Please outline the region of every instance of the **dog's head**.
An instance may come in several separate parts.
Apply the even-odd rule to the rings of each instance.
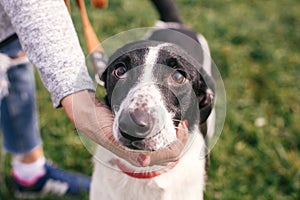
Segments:
[[[107,91],[107,103],[110,107],[115,115],[114,128],[114,135],[118,142],[130,149],[149,150],[156,150],[167,146],[176,139],[176,128],[180,120],[188,120],[188,127],[191,131],[206,121],[213,107],[214,91],[214,85],[211,79],[196,60],[177,45],[169,43],[146,40],[128,44],[118,50],[110,57],[107,68],[102,77]]]

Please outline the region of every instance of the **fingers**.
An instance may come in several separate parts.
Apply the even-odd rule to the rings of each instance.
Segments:
[[[69,97],[71,98],[66,97],[62,103],[67,113],[77,128],[83,132],[97,143],[118,156],[126,160],[133,165],[138,167],[142,166],[163,165],[168,162],[172,162],[178,160],[184,147],[188,137],[187,121],[181,121],[179,124],[176,132],[177,136],[177,140],[169,146],[163,149],[156,151],[130,151],[119,144],[113,136],[112,129],[114,118],[110,110],[102,103],[97,100],[94,93],[90,94],[89,92],[85,91]]]
[[[150,152],[146,154],[142,154],[138,156],[139,163],[143,166],[159,165],[163,165],[168,162],[173,162],[178,160],[185,145],[188,138],[188,134],[187,121],[181,121],[178,126],[177,131],[177,136],[178,140],[166,148],[156,151]]]
[[[109,149],[120,157],[126,160],[133,165],[139,167],[143,167],[155,165],[164,165],[169,162],[173,162],[177,161],[180,157],[182,151],[187,141],[188,137],[188,127],[187,129],[188,124],[187,121],[181,121],[178,126],[177,131],[177,138],[179,139],[169,146],[163,149],[156,151],[149,152],[145,151],[130,151],[126,150],[115,142],[111,142],[115,145],[114,146]],[[110,138],[111,141],[114,138]]]
[[[178,124],[177,132],[176,132],[178,140],[182,142],[182,143],[184,146],[187,141],[188,137],[188,121],[186,120],[183,121],[180,121],[179,126]]]
[[[168,162],[172,162],[178,160],[185,145],[188,138],[188,121],[180,121],[180,122],[176,131],[177,136],[177,140],[169,146],[163,149],[156,151],[148,152],[150,151],[131,151],[126,149],[117,142],[114,137],[112,133],[112,127],[113,119],[110,113],[106,113],[102,108],[101,112],[101,116],[98,116],[99,125],[101,126],[102,134],[98,134],[98,143],[118,156],[126,160],[133,165],[139,167],[143,167],[155,165],[163,165]],[[111,120],[108,120],[104,123],[102,120],[104,115],[107,118],[111,118]],[[100,104],[99,107],[103,107]]]

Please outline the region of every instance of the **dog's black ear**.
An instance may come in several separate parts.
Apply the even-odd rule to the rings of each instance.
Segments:
[[[104,82],[104,87],[107,91],[107,75],[108,71],[107,69],[109,68],[106,68],[106,69],[102,74],[100,78],[100,80]],[[110,101],[109,101],[107,93],[104,98],[105,104],[111,109]]]
[[[106,84],[107,78],[107,67],[104,72],[102,74],[100,78],[100,80],[104,82],[104,86],[106,90],[107,87],[107,82]]]
[[[214,99],[213,99],[212,95],[211,95],[207,93],[206,93],[204,98],[201,99],[199,103],[200,113],[200,124],[204,123],[206,121],[210,114],[213,108],[214,103]]]
[[[215,97],[215,84],[213,80],[209,75],[205,74],[203,79],[202,75],[201,77],[198,81],[198,89],[199,91],[197,93],[200,112],[200,124],[203,124],[207,119],[211,113],[212,110],[214,105]]]

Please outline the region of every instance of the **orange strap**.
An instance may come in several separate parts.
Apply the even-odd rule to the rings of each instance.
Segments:
[[[83,29],[88,49],[88,51],[90,54],[93,65],[96,80],[98,84],[103,85],[104,83],[100,80],[99,76],[103,73],[106,68],[107,60],[102,47],[92,26],[88,17],[85,5],[84,0],[76,0],[78,6],[80,11],[82,21]],[[93,5],[98,8],[106,8],[108,3],[108,0],[91,0]],[[65,0],[66,5],[68,8],[69,12],[71,12],[70,4],[69,0]]]

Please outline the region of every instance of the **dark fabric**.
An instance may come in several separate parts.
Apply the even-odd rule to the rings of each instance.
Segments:
[[[3,41],[0,42],[0,49],[5,46],[9,44],[11,42],[18,38],[17,35],[18,34],[14,34],[10,36]]]
[[[182,23],[182,21],[180,18],[180,16],[175,4],[173,0],[151,0],[151,1],[155,6],[160,16],[160,20],[164,21],[165,22],[175,22]]]

